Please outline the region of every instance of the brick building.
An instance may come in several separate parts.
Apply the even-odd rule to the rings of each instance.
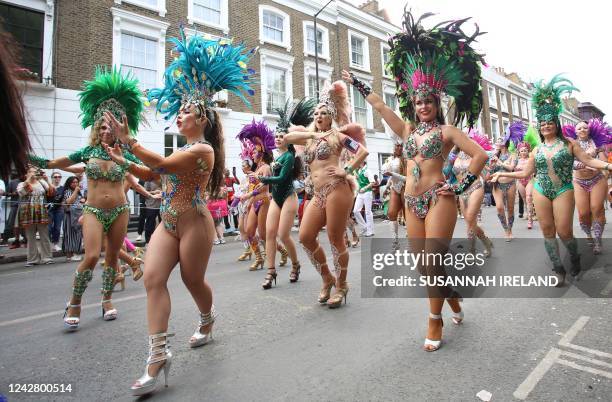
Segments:
[[[254,117],[266,119],[273,127],[278,117],[271,111],[284,103],[286,99],[315,95],[315,72],[313,15],[328,1],[318,0],[264,0],[258,1],[214,0],[0,0],[0,15],[5,21],[4,26],[25,49],[22,64],[38,75],[38,80],[23,82],[30,126],[35,151],[50,158],[64,155],[84,145],[88,137],[88,132],[79,127],[77,94],[82,82],[92,77],[96,65],[114,65],[133,70],[144,88],[161,87],[164,69],[173,57],[167,38],[177,36],[179,24],[185,24],[187,36],[198,33],[212,37],[231,37],[259,50],[249,65],[258,71],[259,84],[255,86],[256,95],[251,99],[252,109],[248,108],[233,95],[218,94],[225,107],[219,108],[224,122],[226,141],[226,167],[239,166],[239,143],[233,139],[242,126]],[[386,43],[389,35],[399,31],[380,10],[376,1],[370,1],[358,8],[344,1],[334,1],[318,17],[317,39],[320,82],[339,79],[341,70],[347,68],[368,83],[390,103],[395,104],[393,79],[383,74],[383,62],[387,49]],[[368,146],[370,150],[369,164],[374,171],[392,148],[380,118],[358,92],[350,90],[351,101],[354,106],[353,119],[366,127]],[[172,126],[164,132],[166,122],[148,109],[147,116],[149,127],[140,127],[139,140],[148,148],[167,155],[182,144],[177,128]]]

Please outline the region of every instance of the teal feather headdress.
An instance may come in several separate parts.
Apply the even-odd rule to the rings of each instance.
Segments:
[[[255,91],[250,87],[255,70],[246,67],[256,49],[246,52],[243,44],[234,46],[231,39],[207,40],[197,34],[187,40],[182,26],[180,29],[180,38],[171,38],[170,42],[175,43],[175,49],[179,54],[166,70],[164,75],[165,83],[164,88],[151,89],[148,93],[148,99],[157,101],[157,110],[165,115],[165,119],[169,120],[179,112],[181,105],[188,103],[198,106],[202,112],[214,105],[213,96],[220,91],[227,90],[239,97],[250,108],[250,104],[244,93],[253,96]]]
[[[110,71],[105,67],[97,66],[93,80],[84,82],[82,91],[78,94],[81,112],[81,124],[83,128],[92,126],[103,117],[104,112],[109,111],[120,121],[126,115],[131,133],[135,133],[143,117],[143,105],[142,94],[138,86],[138,81],[131,72],[124,73],[119,69],[114,68]]]
[[[482,33],[476,24],[476,30],[470,37],[462,31],[462,26],[469,18],[439,23],[430,29],[425,29],[420,22],[434,14],[426,13],[416,20],[412,13],[405,9],[404,14],[403,31],[389,39],[390,51],[387,67],[396,79],[396,91],[402,116],[406,119],[415,119],[414,99],[423,99],[430,95],[440,98],[445,94],[453,98],[455,111],[454,125],[459,125],[464,119],[471,128],[478,118],[482,107],[482,94],[480,85],[481,73],[481,66],[484,62],[483,56],[475,51],[471,45]]]
[[[558,120],[558,116],[563,112],[563,103],[560,96],[565,93],[571,94],[572,91],[579,91],[570,80],[561,76],[561,74],[557,74],[546,84],[541,80],[535,84],[535,88],[532,97],[532,103],[533,107],[536,111],[536,117],[539,122],[553,121]]]

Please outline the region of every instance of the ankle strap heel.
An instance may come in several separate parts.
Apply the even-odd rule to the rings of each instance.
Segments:
[[[198,327],[192,336],[189,342],[189,346],[192,348],[200,347],[208,343],[213,340],[212,327],[208,333],[202,333],[201,331],[202,327],[213,324],[218,316],[218,314],[215,309],[213,304],[209,313],[200,313]]]
[[[146,364],[144,374],[132,385],[131,389],[133,396],[140,396],[148,394],[156,390],[157,384],[157,379],[163,368],[164,374],[165,386],[168,387],[168,375],[171,365],[172,353],[171,355],[168,337],[174,336],[174,334],[164,333],[149,335],[149,355]],[[150,365],[162,362],[164,362],[155,375],[151,376],[149,373],[149,369]]]

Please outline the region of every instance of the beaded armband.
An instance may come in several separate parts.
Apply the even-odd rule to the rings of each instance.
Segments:
[[[456,195],[460,195],[461,194],[470,187],[473,182],[477,180],[477,176],[469,172],[466,175],[459,183],[453,184],[450,186]]]
[[[33,154],[29,154],[28,157],[31,163],[37,167],[44,169],[48,169],[48,166],[49,160],[38,156]]]
[[[353,81],[352,84],[360,93],[364,98],[371,94],[372,90],[368,85],[361,81],[352,73],[351,72],[351,77]]]
[[[126,143],[122,143],[121,146],[123,149],[131,152],[132,150],[133,145],[137,143],[137,140],[133,138],[130,138]]]

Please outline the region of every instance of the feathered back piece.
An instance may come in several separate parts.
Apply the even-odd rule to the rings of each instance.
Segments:
[[[348,90],[345,82],[340,80],[332,83],[325,82],[323,89],[322,89],[318,106],[325,105],[331,114],[334,121],[340,126],[346,125],[350,122],[351,110],[348,98]]]
[[[279,121],[277,124],[276,131],[279,132],[287,133],[290,126],[308,126],[313,120],[313,115],[316,104],[316,100],[312,98],[303,98],[297,102],[294,100],[287,100],[283,108],[274,109],[279,115]]]
[[[588,121],[589,136],[593,141],[598,149],[612,143],[612,128],[608,124],[598,119],[593,118]],[[576,126],[569,124],[563,126],[562,130],[565,137],[577,140]]]
[[[253,118],[252,122],[243,126],[237,137],[241,142],[250,141],[254,146],[256,148],[266,153],[271,153],[273,149],[275,149],[274,139],[275,135],[273,130],[269,127],[265,121],[257,121]]]
[[[563,103],[560,96],[565,93],[570,94],[574,91],[579,91],[568,78],[564,78],[561,74],[557,74],[546,84],[541,80],[535,84],[535,88],[532,97],[532,105],[536,112],[536,117],[539,122],[556,121],[563,110]]]
[[[529,151],[533,150],[536,146],[540,144],[540,138],[537,130],[532,126],[530,124],[527,130],[523,137],[523,142],[519,143],[517,147],[519,151],[523,148],[527,148]]]
[[[493,147],[490,140],[488,136],[481,134],[478,130],[474,129],[470,129],[468,133],[469,138],[476,142],[479,145],[486,151],[490,151],[493,150]]]
[[[91,127],[103,116],[104,112],[109,111],[120,121],[126,115],[130,131],[135,134],[143,117],[143,95],[138,86],[138,81],[131,72],[124,73],[119,69],[114,68],[110,70],[106,67],[96,66],[94,79],[83,83],[82,91],[78,94],[81,112],[81,124],[83,128]]]
[[[476,32],[469,36],[464,33],[461,27],[469,18],[443,22],[428,30],[421,25],[421,21],[433,15],[433,13],[425,13],[416,21],[411,12],[404,9],[403,31],[389,39],[390,55],[387,66],[394,75],[396,83],[396,94],[399,100],[401,113],[404,119],[414,119],[415,113],[414,98],[422,99],[432,94],[440,98],[445,94],[453,97],[456,110],[454,124],[459,125],[464,119],[471,128],[478,118],[482,107],[482,94],[480,85],[481,75],[480,64],[484,64],[483,56],[472,49],[472,43],[482,34],[476,24]]]
[[[157,101],[157,110],[164,115],[165,120],[169,120],[178,113],[180,108],[183,104],[190,103],[199,107],[201,111],[214,106],[213,96],[220,91],[226,90],[238,96],[246,105],[250,107],[250,103],[245,96],[245,92],[252,97],[255,92],[250,86],[255,70],[246,67],[249,61],[257,49],[246,52],[243,44],[234,46],[231,39],[207,40],[197,34],[187,40],[182,25],[179,30],[181,38],[170,38],[178,55],[166,70],[164,88],[151,89],[148,94],[148,99]]]

